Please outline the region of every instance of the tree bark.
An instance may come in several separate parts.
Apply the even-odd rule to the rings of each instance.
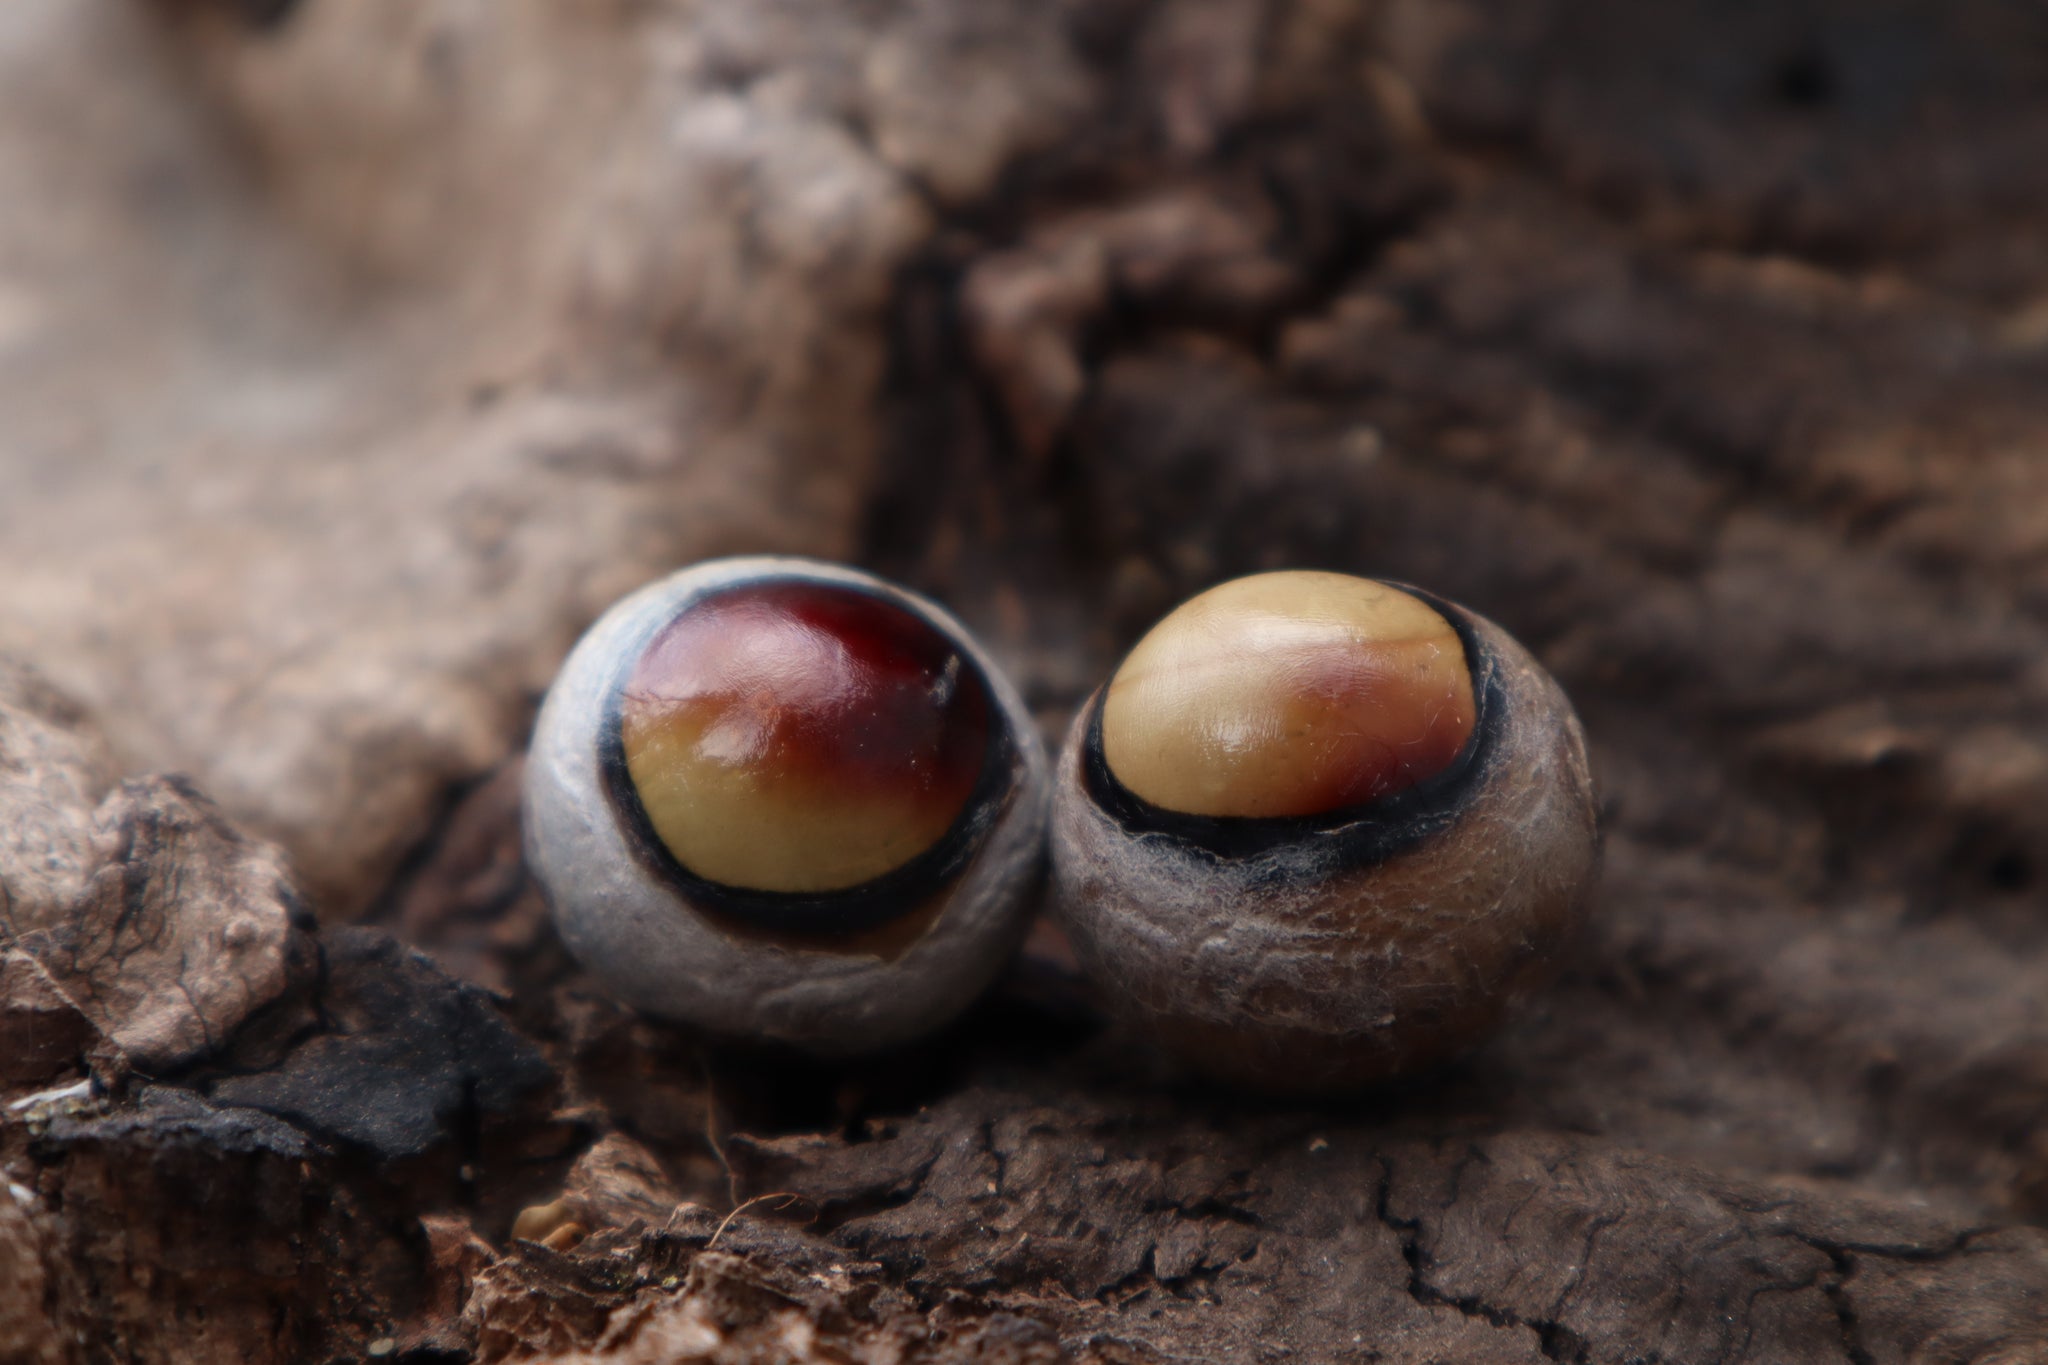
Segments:
[[[2010,0],[1631,4],[1616,0],[891,0],[831,5],[778,0],[16,0],[0,19],[0,1361],[404,1359],[1996,1363],[2048,1358],[2048,350],[2048,18]],[[573,637],[613,596],[683,562],[745,549],[865,562],[953,605],[1015,676],[1051,739],[1136,635],[1184,596],[1231,573],[1299,565],[1401,578],[1473,606],[1526,641],[1576,701],[1603,795],[1605,879],[1561,982],[1475,1055],[1426,1077],[1318,1106],[1220,1094],[1108,1024],[1049,928],[969,1018],[913,1051],[841,1067],[723,1047],[612,1005],[563,952],[519,860],[518,758],[536,701]]]

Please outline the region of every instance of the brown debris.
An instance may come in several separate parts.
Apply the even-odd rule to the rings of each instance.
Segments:
[[[170,1359],[1279,1360],[2014,1365],[2048,1354],[2048,741],[2048,166],[2041,20],[2004,0],[1639,5],[1625,0],[890,0],[854,7],[757,0],[564,6],[548,0],[46,0],[0,7],[0,643],[92,707],[96,722],[12,663],[0,677],[0,1356]],[[1609,858],[1592,926],[1559,986],[1462,1066],[1342,1103],[1282,1107],[1219,1094],[1103,1023],[1081,980],[1038,961],[939,1039],[845,1067],[733,1049],[619,1010],[568,963],[518,862],[517,758],[537,698],[578,629],[618,593],[696,556],[767,548],[860,559],[955,606],[1017,679],[1050,734],[1152,619],[1221,576],[1294,565],[1394,576],[1469,603],[1524,639],[1573,696],[1591,738]],[[329,929],[299,933],[273,838]],[[560,1204],[549,1228],[555,1247],[513,1236],[519,1210]]]
[[[476,1331],[479,1361],[546,1359],[618,1365],[675,1361],[992,1361],[1010,1365],[1047,1365],[1055,1361],[1128,1359],[1119,1353],[1067,1352],[1047,1325],[1028,1317],[948,1303],[926,1311],[882,1282],[873,1266],[847,1262],[821,1245],[775,1231],[741,1239],[744,1250],[715,1250],[706,1244],[707,1221],[672,1234],[644,1233],[638,1241],[602,1235],[573,1257],[538,1250],[500,1263],[480,1276],[467,1318]],[[635,1267],[630,1281],[602,1271],[604,1260]]]

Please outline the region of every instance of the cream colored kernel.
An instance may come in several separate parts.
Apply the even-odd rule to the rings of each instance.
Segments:
[[[1103,756],[1113,774],[1138,797],[1165,809],[1196,815],[1261,817],[1314,814],[1381,791],[1401,790],[1449,766],[1470,737],[1476,715],[1470,670],[1458,633],[1438,611],[1412,595],[1371,580],[1326,572],[1293,571],[1258,575],[1226,583],[1194,597],[1160,622],[1132,650],[1109,685],[1102,712]]]

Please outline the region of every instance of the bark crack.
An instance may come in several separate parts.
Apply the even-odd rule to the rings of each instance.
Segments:
[[[1446,1308],[1496,1328],[1529,1333],[1547,1359],[1573,1365],[1581,1365],[1587,1358],[1588,1345],[1575,1333],[1552,1320],[1527,1318],[1512,1311],[1486,1302],[1477,1296],[1451,1295],[1428,1281],[1426,1265],[1429,1257],[1421,1245],[1422,1220],[1403,1218],[1394,1213],[1391,1206],[1394,1164],[1381,1158],[1382,1179],[1377,1194],[1375,1210],[1378,1220],[1396,1236],[1409,1271],[1406,1293],[1418,1304],[1428,1308]]]

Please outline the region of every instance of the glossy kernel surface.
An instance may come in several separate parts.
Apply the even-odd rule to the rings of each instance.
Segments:
[[[1119,781],[1139,798],[1165,810],[1210,817],[1308,817],[1394,795],[1449,768],[1472,736],[1476,711],[1471,672],[1459,634],[1436,609],[1412,595],[1371,580],[1318,571],[1268,573],[1229,582],[1194,597],[1163,619],[1132,650],[1107,687],[1100,730],[1104,762]]]
[[[825,582],[772,580],[729,588],[692,604],[653,637],[632,668],[618,701],[619,743],[633,789],[654,832],[684,869],[711,882],[762,892],[820,893],[853,887],[904,866],[944,837],[976,790],[990,739],[991,704],[978,674],[945,635],[914,613],[880,597]]]

